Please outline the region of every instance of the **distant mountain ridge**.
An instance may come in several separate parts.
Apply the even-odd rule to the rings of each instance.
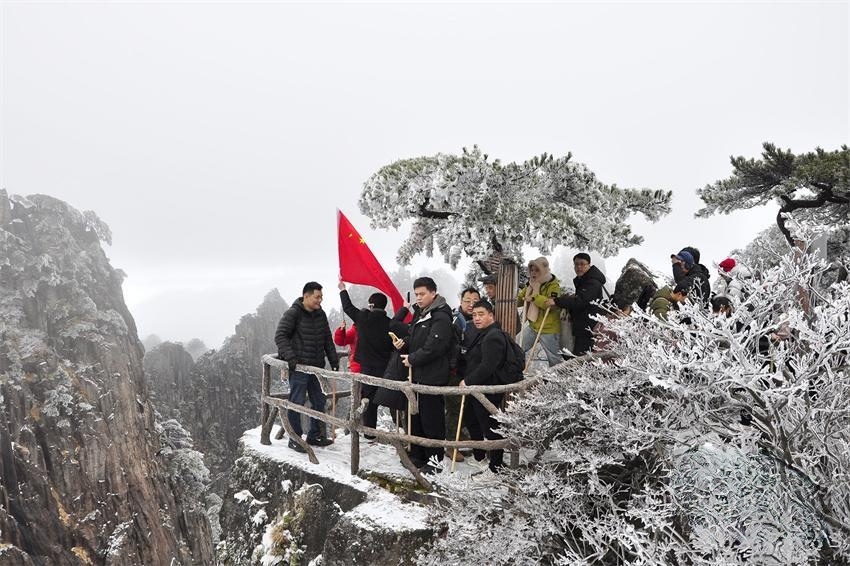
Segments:
[[[195,363],[183,345],[165,342],[146,352],[144,360],[155,408],[165,416],[177,419],[192,435],[196,449],[203,452],[213,478],[213,491],[220,492],[226,487],[227,475],[237,454],[238,442],[244,431],[257,426],[259,422],[259,398],[262,354],[277,352],[273,336],[283,312],[289,307],[276,288],[265,296],[255,313],[244,315],[236,325],[234,334],[227,338],[220,349],[206,352]]]

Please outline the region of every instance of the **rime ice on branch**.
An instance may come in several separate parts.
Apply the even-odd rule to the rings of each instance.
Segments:
[[[436,247],[453,268],[464,254],[475,260],[485,260],[498,251],[511,258],[521,258],[521,246],[530,245],[547,254],[556,244],[613,255],[621,248],[641,243],[642,238],[632,232],[627,222],[632,214],[639,213],[654,222],[670,211],[671,191],[626,189],[602,183],[585,165],[572,162],[570,154],[559,158],[545,154],[519,164],[492,161],[475,146],[459,155],[439,154],[434,156],[401,160],[381,168],[365,182],[359,202],[361,211],[372,219],[372,227],[398,228],[405,219],[414,220],[410,234],[398,251],[398,261],[406,265],[414,255],[423,251],[430,256]]]
[[[714,316],[691,304],[664,321],[642,312],[609,322],[605,333],[617,358],[613,363],[590,363],[554,368],[538,387],[515,401],[502,417],[504,434],[531,449],[527,469],[505,470],[500,489],[447,478],[441,483],[451,504],[444,516],[449,531],[419,563],[511,564],[520,556],[528,563],[565,564],[846,564],[850,555],[850,284],[821,285],[824,261],[791,252],[777,266],[756,276],[748,299],[729,318]]]

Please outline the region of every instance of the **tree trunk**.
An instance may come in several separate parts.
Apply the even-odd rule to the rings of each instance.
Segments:
[[[497,303],[495,306],[495,318],[500,324],[503,330],[513,337],[519,332],[516,302],[518,282],[518,268],[516,263],[511,260],[504,258],[500,263],[496,274],[497,280]]]

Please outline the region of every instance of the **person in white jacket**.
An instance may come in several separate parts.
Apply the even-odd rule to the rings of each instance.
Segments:
[[[734,258],[726,258],[718,264],[718,272],[719,276],[715,281],[713,290],[715,295],[727,296],[735,302],[739,303],[745,299],[747,294],[747,280],[752,278],[752,273],[750,269],[739,263]]]

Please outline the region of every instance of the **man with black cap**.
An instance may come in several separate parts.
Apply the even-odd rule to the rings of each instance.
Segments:
[[[699,299],[703,305],[708,308],[711,297],[710,274],[707,268],[703,265],[699,263],[699,251],[692,247],[683,248],[678,254],[671,254],[671,260],[674,279],[677,284],[682,283],[691,290],[691,295]]]
[[[379,293],[373,293],[369,298],[368,308],[359,309],[353,305],[344,282],[340,281],[338,285],[343,312],[355,322],[357,330],[357,347],[354,358],[360,365],[362,374],[378,377],[383,377],[393,348],[392,342],[388,334],[390,327],[390,319],[385,311],[388,301],[386,295]],[[362,416],[363,425],[376,429],[377,419],[377,405],[373,403],[374,394],[377,389],[374,385],[363,384],[362,389],[362,396],[371,400]],[[364,435],[367,439],[372,437],[368,435]]]

